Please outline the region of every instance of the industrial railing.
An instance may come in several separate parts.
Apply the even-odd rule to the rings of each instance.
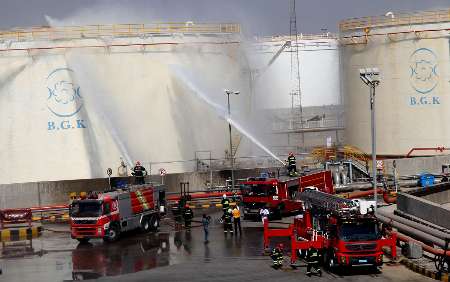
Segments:
[[[325,32],[327,33],[317,34],[306,34],[302,33],[298,34],[298,39],[301,40],[308,40],[329,39],[336,39],[338,38],[337,34],[333,33]],[[282,35],[278,36],[270,36],[260,37],[256,38],[256,42],[260,43],[263,42],[289,41],[295,39],[295,35],[291,36],[287,35]]]
[[[390,12],[385,15],[381,16],[376,16],[357,18],[353,18],[341,21],[339,24],[340,31],[348,31],[367,28],[389,26],[404,25],[421,24],[443,22],[450,22],[450,9],[446,10],[426,11],[419,12],[405,13],[396,13]]]
[[[191,33],[198,34],[240,33],[240,25],[235,23],[219,23],[215,24],[201,23],[186,22],[182,23],[161,23],[139,24],[124,24],[102,25],[71,26],[55,27],[48,27],[18,28],[6,31],[0,31],[0,40],[24,41],[35,40],[75,39],[86,38],[113,37],[136,37],[157,34],[172,34],[176,33],[187,34]]]

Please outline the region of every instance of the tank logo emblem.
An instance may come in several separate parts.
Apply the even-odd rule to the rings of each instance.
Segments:
[[[47,108],[52,115],[52,119],[47,121],[47,130],[50,132],[71,129],[83,129],[87,127],[86,123],[83,119],[78,119],[74,116],[83,108],[83,100],[80,94],[80,87],[72,80],[73,70],[69,68],[56,68],[46,78],[46,83],[48,94],[46,102],[47,104]]]
[[[438,83],[438,68],[437,57],[435,53],[431,50],[427,48],[420,48],[415,50],[410,57],[410,80],[412,88],[417,92],[422,94],[426,94],[434,90]]]
[[[75,84],[71,78],[73,71],[69,68],[58,68],[51,72],[46,79],[48,92],[47,105],[48,110],[56,116],[65,118],[73,116],[80,111],[83,106],[83,100],[80,94],[80,87],[76,84]]]

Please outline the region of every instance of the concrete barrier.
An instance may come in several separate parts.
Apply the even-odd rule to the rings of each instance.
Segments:
[[[443,227],[450,229],[450,209],[442,204],[450,202],[450,184],[446,183],[412,191],[408,193],[399,193],[397,197],[397,209],[403,212],[417,217]]]
[[[71,193],[77,193],[91,191],[102,191],[109,187],[108,178],[98,178],[96,179],[87,179],[60,181],[52,181],[9,184],[0,184],[0,209],[29,207],[54,205],[59,204],[67,204]],[[206,191],[210,180],[210,172],[194,172],[189,173],[171,174],[164,176],[164,184],[166,184],[167,192],[176,192],[180,191],[179,182],[190,182],[190,191]],[[212,175],[213,180],[212,185],[224,185],[227,178],[231,175],[229,171],[214,171]],[[263,171],[267,171],[269,169],[248,169],[235,171],[235,179],[258,175]],[[159,184],[163,178],[153,175],[148,177],[146,181],[152,181]],[[134,183],[134,177],[129,177],[125,178],[111,178],[113,182],[119,180],[125,180],[129,183]]]

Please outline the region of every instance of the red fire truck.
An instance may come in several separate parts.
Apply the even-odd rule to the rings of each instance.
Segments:
[[[268,178],[264,177],[254,178],[249,178],[242,183],[242,198],[244,206],[244,219],[248,219],[252,217],[259,217],[259,210],[263,207],[267,207],[270,213],[268,218],[280,218],[284,215],[302,211],[302,205],[301,201],[297,199],[297,193],[301,192],[307,187],[313,186],[327,193],[334,193],[331,174],[331,171],[323,171],[299,177],[289,177],[285,176],[276,178]]]
[[[304,202],[305,210],[303,215],[296,218],[293,224],[286,229],[269,229],[266,221],[264,235],[265,247],[269,246],[269,237],[290,236],[292,253],[291,263],[295,263],[298,254],[302,254],[311,247],[321,250],[324,264],[332,270],[338,266],[368,265],[374,267],[382,265],[383,261],[383,252],[382,247],[387,246],[391,248],[392,257],[396,257],[396,233],[391,233],[390,237],[383,238],[378,221],[372,212],[356,201],[342,198],[315,190],[309,189],[299,194],[299,198]]]
[[[161,187],[155,187],[148,185],[135,185],[128,188],[115,190],[91,195],[87,198],[74,200],[70,206],[70,214],[71,236],[81,242],[86,242],[93,238],[102,238],[106,241],[112,242],[117,240],[122,232],[140,228],[143,232],[156,231],[159,225],[160,213],[160,209],[164,202],[164,192]]]

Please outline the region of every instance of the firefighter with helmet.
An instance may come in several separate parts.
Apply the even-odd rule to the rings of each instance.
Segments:
[[[221,202],[224,215],[227,212],[230,206],[230,200],[228,199],[226,194],[223,194],[223,197]]]
[[[281,243],[277,245],[277,247],[272,250],[271,257],[273,261],[273,268],[278,269],[282,267],[283,261],[283,251],[284,247],[282,243]]]
[[[185,223],[185,228],[189,230],[190,230],[191,226],[191,223],[194,216],[192,209],[186,204],[184,209],[183,216]]]
[[[232,220],[232,210],[230,209],[226,210],[225,210],[223,215],[222,217],[224,228],[224,233],[229,233],[227,232],[233,233]]]
[[[288,171],[288,175],[291,176],[296,176],[297,174],[296,159],[293,153],[294,152],[290,152],[287,160],[286,163]]]
[[[319,252],[316,248],[312,247],[311,246],[308,250],[306,258],[307,266],[306,276],[310,276],[314,273],[320,276],[321,276],[321,270],[319,266],[319,262],[320,260],[319,256]]]
[[[137,161],[135,167],[133,168],[132,175],[135,176],[135,184],[139,185],[141,184],[145,184],[145,180],[144,178],[147,174],[146,168],[141,165],[140,161]]]

